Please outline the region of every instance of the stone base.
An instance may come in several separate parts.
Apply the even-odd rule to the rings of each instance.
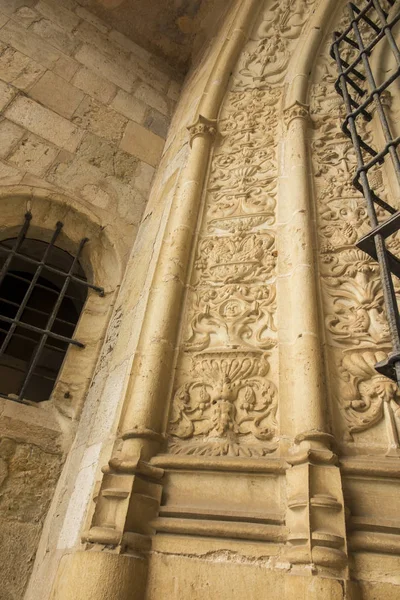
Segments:
[[[134,557],[117,555],[106,551],[102,552],[93,551],[79,552],[64,556],[61,561],[57,579],[50,600],[143,600],[145,596],[147,561]]]

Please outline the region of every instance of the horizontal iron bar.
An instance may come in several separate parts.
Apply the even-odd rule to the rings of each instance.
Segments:
[[[29,257],[22,253],[13,251],[12,248],[9,248],[0,242],[0,251],[7,253],[12,253],[16,257],[29,263],[41,266],[49,271],[57,274],[62,277],[67,277],[69,272],[66,272],[36,259]],[[104,288],[95,285],[90,283],[78,276],[74,275],[69,275],[70,279],[77,283],[95,290],[101,295],[104,295]]]
[[[9,323],[16,323],[18,327],[19,327],[33,331],[42,335],[47,335],[53,338],[82,348],[85,347],[84,344],[78,341],[55,333],[50,330],[46,329],[42,329],[34,326],[5,316],[0,314],[0,320]]]

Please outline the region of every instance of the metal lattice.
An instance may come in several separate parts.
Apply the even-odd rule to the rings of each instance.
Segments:
[[[17,237],[0,243],[0,364],[3,373],[0,379],[0,397],[11,399],[23,403],[29,402],[29,397],[34,386],[39,387],[40,382],[47,381],[46,389],[50,394],[69,345],[84,347],[82,343],[72,337],[89,288],[103,296],[103,289],[87,282],[79,262],[87,237],[81,240],[75,254],[68,254],[57,247],[56,243],[64,225],[58,222],[49,242],[41,242],[27,237],[32,217],[28,212]],[[61,268],[54,259],[58,251],[67,257],[67,261]],[[39,256],[29,255],[29,242],[39,245]],[[73,319],[63,319],[67,302],[72,307]],[[12,393],[6,393],[10,385],[16,388]],[[33,399],[37,401],[49,399],[45,397]]]
[[[373,171],[383,166],[386,160],[390,160],[400,188],[400,163],[398,152],[400,137],[393,137],[389,123],[383,98],[384,93],[400,76],[400,52],[393,33],[393,28],[400,20],[400,11],[390,10],[395,4],[395,0],[386,0],[385,8],[380,0],[368,0],[360,8],[350,1],[348,8],[350,25],[341,33],[335,32],[330,54],[336,61],[339,75],[335,85],[337,91],[343,98],[346,111],[346,116],[342,128],[345,134],[351,139],[354,146],[357,160],[357,169],[354,181],[355,187],[364,195],[371,228],[368,234],[358,241],[357,246],[379,263],[385,307],[390,331],[392,350],[387,359],[376,365],[377,371],[396,381],[400,386],[400,324],[399,311],[392,278],[392,274],[400,278],[400,260],[387,249],[386,239],[400,229],[400,212],[378,196],[373,184]],[[385,39],[395,59],[396,69],[378,86],[370,62],[371,54],[379,42]],[[378,116],[385,143],[384,148],[373,149],[362,134],[362,121],[371,121],[374,109]],[[389,215],[383,222],[377,215],[377,205]]]

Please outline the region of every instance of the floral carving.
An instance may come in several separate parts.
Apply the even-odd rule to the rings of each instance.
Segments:
[[[278,85],[283,81],[290,58],[294,40],[298,38],[307,19],[310,9],[316,0],[281,0],[275,2],[264,12],[262,20],[255,33],[253,39],[249,42],[246,50],[242,55],[235,80],[235,87],[255,86],[259,87],[266,84],[270,85]]]
[[[370,226],[365,200],[355,188],[352,180],[357,168],[356,154],[352,143],[340,129],[345,116],[344,102],[333,86],[337,77],[335,62],[328,57],[331,40],[327,40],[316,66],[316,77],[311,89],[310,110],[313,126],[312,150],[317,208],[322,293],[328,341],[328,362],[337,362],[339,356],[341,381],[335,393],[350,438],[374,426],[385,418],[390,451],[398,452],[398,401],[396,387],[392,381],[377,373],[374,365],[385,358],[389,342],[388,324],[384,309],[383,295],[377,263],[356,247],[358,240],[367,233]],[[387,184],[383,181],[382,170],[368,173],[369,182],[380,198],[385,199]],[[357,121],[358,132],[373,149],[376,143],[371,124],[360,117]],[[349,23],[349,17],[346,11],[340,17],[340,22],[335,24],[334,29],[342,32]],[[400,245],[398,236],[392,236],[388,241],[388,247],[395,251]],[[357,50],[348,44],[343,46],[349,52],[346,59],[350,64]],[[364,23],[360,23],[364,37],[374,34]],[[383,210],[377,209],[378,219],[384,216]],[[356,92],[352,89],[352,96],[357,102]]]
[[[349,433],[350,439],[357,433],[364,431],[385,419],[388,441],[389,453],[398,454],[399,448],[400,419],[399,392],[397,384],[386,377],[377,373],[374,365],[386,358],[386,353],[369,351],[363,353],[354,353],[346,355],[343,359],[341,365],[341,374],[343,381],[347,383],[342,392],[342,406]]]
[[[334,312],[326,316],[326,323],[335,343],[342,346],[368,346],[372,344],[388,345],[388,327],[383,307],[383,296],[379,276],[378,265],[358,249],[354,248],[342,252],[336,255],[326,255],[325,260],[329,261],[330,272],[336,276],[324,278],[324,285]]]
[[[201,351],[207,348],[247,349],[251,348],[270,349],[276,346],[274,314],[276,309],[275,298],[275,285],[261,286],[236,284],[211,288],[207,287],[198,288],[193,299],[193,315],[189,325],[189,335],[185,343],[186,350],[193,351]]]
[[[209,353],[198,355],[193,359],[193,380],[181,386],[175,394],[170,422],[170,451],[175,453],[209,455],[262,456],[274,451],[277,446],[275,441],[277,400],[275,385],[265,377],[270,367],[265,354],[247,353],[233,354],[226,352],[217,354]]]
[[[196,267],[200,273],[200,280],[226,284],[262,281],[269,277],[274,269],[276,253],[274,249],[274,237],[265,231],[263,234],[253,234],[225,237],[206,237],[200,243]]]

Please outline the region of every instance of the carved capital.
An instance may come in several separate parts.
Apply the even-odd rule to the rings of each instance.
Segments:
[[[196,137],[201,136],[215,138],[217,131],[217,120],[210,120],[206,118],[201,115],[199,115],[195,123],[194,123],[187,128],[189,132],[190,140],[190,146],[192,146],[193,141]]]
[[[309,106],[296,101],[294,104],[287,108],[283,110],[283,114],[284,122],[287,129],[291,122],[295,119],[301,119],[310,120],[310,113]]]

